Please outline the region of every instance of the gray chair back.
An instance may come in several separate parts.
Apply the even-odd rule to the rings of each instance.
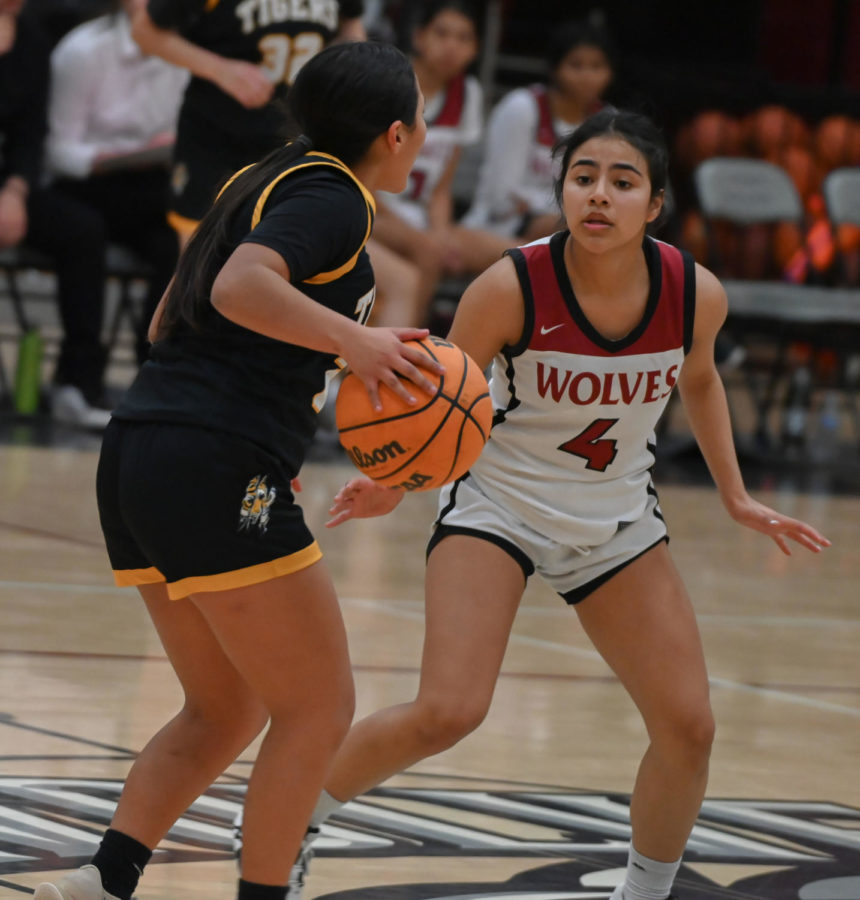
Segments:
[[[714,158],[701,163],[694,172],[694,180],[701,209],[706,218],[727,220],[741,226],[784,221],[800,221],[803,213],[802,204],[794,184],[788,174],[779,166],[762,160],[738,158]]]
[[[851,224],[860,226],[860,167],[834,169],[826,177],[823,183],[822,189],[829,219],[834,225]]]

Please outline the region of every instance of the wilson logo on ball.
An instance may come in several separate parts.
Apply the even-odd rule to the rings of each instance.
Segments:
[[[493,413],[487,382],[477,364],[454,343],[432,336],[420,341],[409,341],[446,368],[441,376],[425,370],[421,371],[435,387],[433,395],[427,394],[410,384],[410,391],[418,402],[413,406],[408,405],[385,385],[380,385],[381,411],[373,410],[365,385],[351,372],[344,377],[336,402],[336,421],[341,443],[356,466],[372,479],[382,484],[408,491],[427,490],[441,486],[464,474],[477,458],[489,436]]]
[[[397,441],[392,441],[367,453],[357,446],[353,446],[348,452],[353,461],[358,468],[367,469],[375,467],[403,455],[407,452]]]

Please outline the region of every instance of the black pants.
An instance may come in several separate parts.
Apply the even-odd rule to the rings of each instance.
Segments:
[[[54,379],[57,384],[69,384],[80,388],[89,402],[97,402],[101,394],[106,355],[101,339],[104,298],[106,237],[103,219],[99,212],[51,188],[31,190],[28,200],[28,228],[26,244],[53,257],[57,279],[59,311],[64,333]]]
[[[153,271],[136,340],[138,361],[142,362],[148,351],[146,332],[153,313],[176,268],[179,249],[176,233],[166,221],[169,173],[165,168],[159,167],[124,171],[91,176],[83,180],[64,179],[55,183],[55,190],[81,203],[100,214],[108,240],[124,245],[132,249],[149,264]]]

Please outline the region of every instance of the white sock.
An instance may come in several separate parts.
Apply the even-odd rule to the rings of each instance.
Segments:
[[[325,790],[323,790],[311,815],[310,822],[310,827],[317,828],[333,813],[343,806],[346,801],[339,801],[331,795]]]
[[[674,879],[681,863],[681,859],[670,863],[655,861],[641,855],[631,845],[629,853],[627,870],[624,883],[618,886],[609,900],[666,900],[670,893]]]

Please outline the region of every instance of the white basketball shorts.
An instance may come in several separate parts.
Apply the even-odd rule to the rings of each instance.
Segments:
[[[507,552],[521,567],[527,579],[535,571],[570,604],[578,603],[641,555],[669,537],[661,512],[656,492],[651,487],[644,514],[636,521],[621,524],[613,536],[602,544],[585,548],[571,547],[550,539],[521,522],[500,505],[486,496],[473,479],[467,476],[443,488],[440,498],[440,510],[427,550],[428,556],[439,542],[449,535],[466,534],[492,542]]]

